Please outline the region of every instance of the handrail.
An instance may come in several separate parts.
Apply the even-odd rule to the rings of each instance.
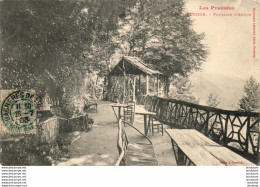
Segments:
[[[126,148],[127,150],[128,140],[127,135],[124,129],[124,125],[127,124],[128,125],[134,129],[142,135],[148,140],[150,144],[152,144],[151,140],[144,134],[141,132],[136,128],[129,123],[127,122],[122,121],[121,117],[118,122],[118,134],[117,145],[119,153],[119,156],[114,165],[117,166],[123,165],[125,164],[124,157],[125,159]],[[124,124],[123,126],[122,124],[123,122]]]
[[[119,157],[116,162],[115,165],[116,166],[120,166],[120,164],[124,157],[125,153],[125,151],[122,151],[119,156]]]
[[[126,134],[124,130],[124,126],[122,124],[122,119],[120,118],[118,122],[118,132],[117,145],[119,153],[119,156],[116,162],[115,161],[115,166],[118,166],[124,164],[122,165],[126,164],[124,162],[125,152],[127,148],[128,142],[128,140]]]
[[[126,124],[133,128],[146,138],[150,143],[151,144],[152,144],[151,140],[144,134],[141,132],[136,128],[129,123],[128,122],[124,122],[124,124]]]
[[[149,110],[156,113],[156,116],[158,120],[164,123],[171,125],[171,127],[180,128],[186,128],[195,129],[217,142],[225,146],[234,148],[241,152],[242,156],[253,156],[252,160],[259,160],[260,128],[260,113],[256,112],[250,112],[226,110],[221,109],[212,107],[204,106],[174,99],[168,98],[164,98],[156,96],[151,96],[142,96],[136,100],[140,102],[139,104],[145,104],[145,107]],[[237,146],[233,147],[234,143]]]
[[[48,122],[58,117],[56,116],[52,116],[52,117],[45,120],[36,124],[36,126],[38,126]]]
[[[161,100],[169,102],[174,102],[174,103],[186,105],[192,107],[203,110],[208,110],[209,112],[213,112],[226,113],[232,115],[248,116],[253,117],[260,117],[260,112],[249,112],[245,111],[229,110],[222,109],[208,106],[196,104],[184,101],[178,100],[172,98],[168,98],[156,96],[149,96],[152,97],[156,97],[160,99]]]
[[[63,120],[69,120],[76,119],[82,117],[84,117],[88,114],[86,113],[83,114],[75,117],[69,118],[64,118],[56,115],[57,118]]]

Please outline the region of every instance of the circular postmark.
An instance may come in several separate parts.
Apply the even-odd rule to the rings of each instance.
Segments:
[[[34,92],[30,91],[24,91],[20,90],[18,91],[13,91],[8,94],[4,99],[2,103],[1,110],[1,115],[2,121],[6,131],[10,133],[31,133],[34,131],[35,127],[34,123],[35,123],[36,116],[35,105],[35,96]]]

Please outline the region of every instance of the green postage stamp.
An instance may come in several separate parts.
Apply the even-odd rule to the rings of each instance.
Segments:
[[[30,90],[31,91],[19,90],[0,90],[0,102],[1,110],[0,133],[3,134],[31,134],[36,132],[35,128],[36,122],[36,117],[35,96],[35,92]]]

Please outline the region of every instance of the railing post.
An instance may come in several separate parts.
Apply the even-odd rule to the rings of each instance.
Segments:
[[[159,96],[159,90],[160,86],[159,79],[159,74],[157,74],[157,96]]]
[[[258,140],[257,145],[258,145],[257,149],[257,153],[256,158],[258,167],[260,164],[260,155],[259,151],[260,141],[260,132],[258,135]]]
[[[178,105],[179,104],[175,103],[175,107],[174,116],[174,123],[176,124],[172,124],[177,126],[177,120],[178,122],[177,115]]]
[[[227,143],[227,129],[228,125],[229,115],[228,114],[226,115],[225,126],[223,134],[223,143],[226,147]]]
[[[119,157],[116,162],[115,166],[123,165],[127,164],[125,162],[125,148],[126,148],[124,144],[125,144],[123,136],[124,136],[124,126],[122,124],[122,119],[120,118],[118,122],[118,130],[117,145],[118,150],[119,154]]]
[[[149,93],[149,75],[147,73],[146,78],[146,95],[150,94]]]
[[[188,110],[187,108],[186,115],[188,115],[186,118],[187,123],[190,127],[192,125],[191,122],[192,111],[192,107],[188,107],[190,108]],[[187,105],[186,107],[188,108]]]
[[[137,103],[136,102],[136,77],[134,77],[133,84],[133,102]]]
[[[249,141],[250,131],[250,122],[251,118],[249,116],[248,119],[246,133],[246,138],[245,143],[246,145],[245,149],[247,153],[248,151],[248,146],[249,142],[247,141]]]
[[[205,135],[208,136],[208,131],[209,127],[208,129],[209,121],[209,112],[208,110],[206,116],[205,129]]]

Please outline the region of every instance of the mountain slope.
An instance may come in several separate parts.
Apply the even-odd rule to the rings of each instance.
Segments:
[[[218,107],[219,108],[226,109],[230,109],[235,110],[239,108],[238,104],[240,99],[243,95],[243,87],[245,83],[245,80],[243,80],[236,78],[230,77],[225,75],[209,74],[199,72],[190,76],[191,81],[194,86],[193,90],[194,92],[194,96],[200,99],[200,104],[203,105],[207,105],[207,100],[210,93],[212,93],[218,96],[220,103]]]

